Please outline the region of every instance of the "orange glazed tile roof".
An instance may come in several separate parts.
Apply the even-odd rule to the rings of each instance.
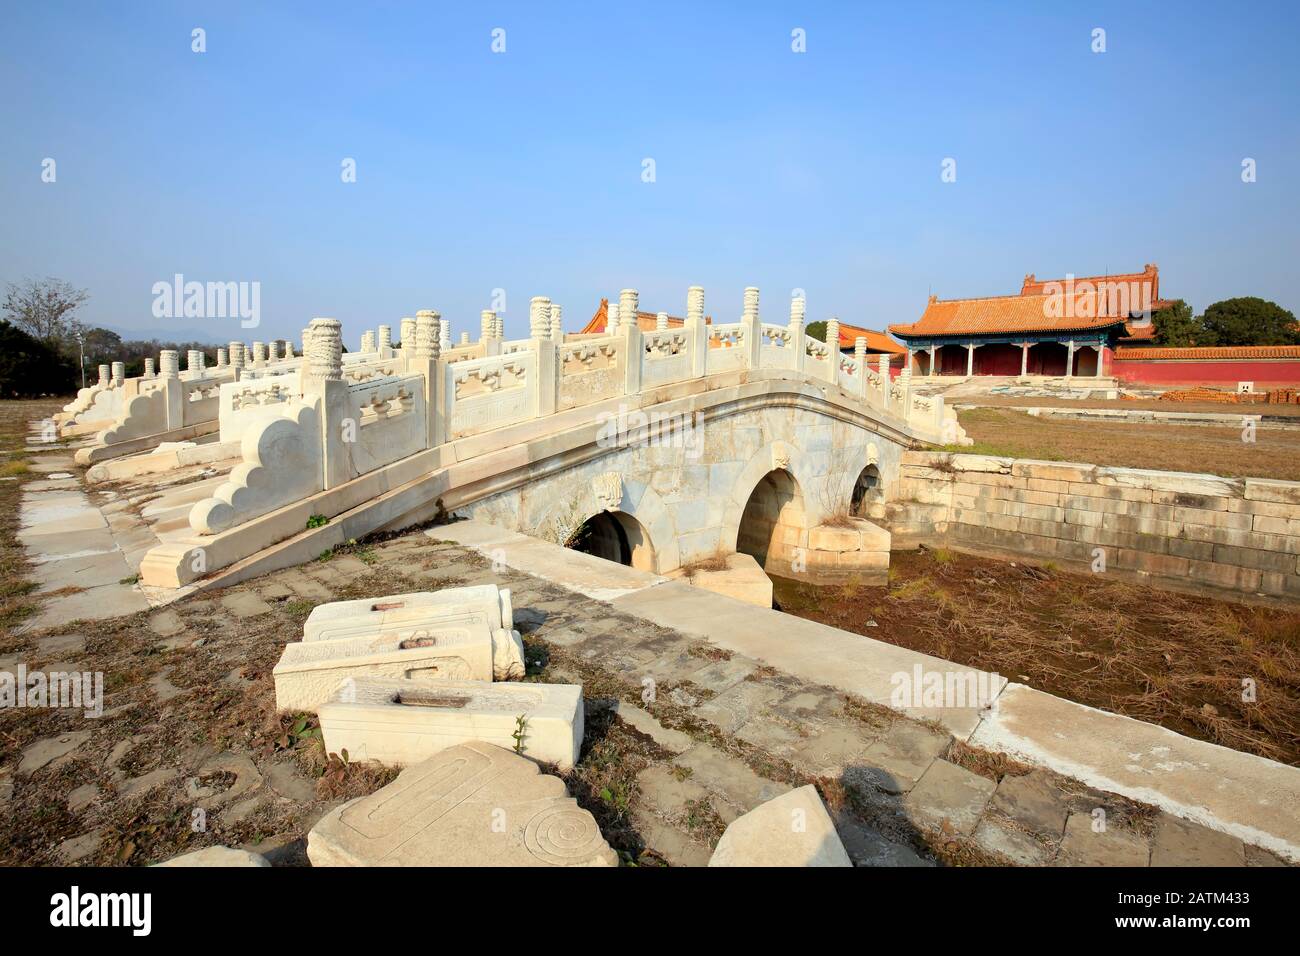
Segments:
[[[905,353],[906,349],[884,333],[860,327],[846,323],[840,323],[840,350],[853,350],[856,346],[856,338],[861,337],[866,338],[866,348],[869,353],[884,353],[896,355]]]
[[[909,325],[890,325],[888,331],[901,336],[932,336],[1100,330],[1120,324],[1123,320],[1115,316],[1095,315],[1095,295],[1080,294],[1073,297],[1073,310],[1060,296],[1038,295],[1017,295],[972,299],[939,300],[932,297],[920,319]]]
[[[604,332],[607,327],[609,302],[607,298],[602,298],[599,307],[591,319],[579,334],[588,334]],[[657,328],[657,313],[638,310],[637,317],[639,329],[644,332],[653,331]],[[684,326],[684,318],[669,315],[668,320],[669,329]],[[705,320],[706,324],[711,324],[711,317],[706,315]]]
[[[1113,354],[1116,360],[1232,360],[1273,359],[1300,359],[1300,345],[1289,346],[1188,347],[1184,348],[1164,347],[1118,347]]]
[[[1033,274],[1025,275],[1019,295],[945,300],[932,296],[920,320],[910,325],[891,325],[888,330],[902,336],[927,336],[1086,331],[1108,328],[1124,320],[1126,337],[1133,340],[1149,340],[1155,336],[1153,324],[1128,321],[1130,315],[1148,308],[1153,311],[1170,304],[1158,297],[1159,285],[1158,266],[1148,263],[1143,272],[1057,279],[1039,281]]]

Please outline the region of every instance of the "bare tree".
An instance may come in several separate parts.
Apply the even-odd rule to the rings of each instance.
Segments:
[[[49,345],[56,345],[64,342],[81,327],[74,317],[75,311],[90,298],[87,291],[74,288],[69,282],[53,278],[40,279],[24,279],[22,283],[8,283],[2,309],[5,318],[15,326]]]

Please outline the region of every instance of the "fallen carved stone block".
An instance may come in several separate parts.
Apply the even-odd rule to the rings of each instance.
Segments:
[[[349,677],[385,677],[415,680],[444,679],[488,681],[518,679],[524,677],[523,648],[518,632],[476,623],[457,624],[443,622],[422,627],[406,638],[389,633],[372,636],[288,644],[274,670],[277,709],[315,711]]]
[[[308,856],[313,866],[617,866],[617,855],[604,840],[593,816],[570,798],[561,779],[541,773],[535,763],[491,744],[476,742],[447,748],[431,758],[406,767],[391,784],[374,793],[336,808],[317,822],[308,835]]]
[[[329,700],[319,706],[318,714],[327,753],[340,753],[346,749],[351,760],[374,760],[399,767],[417,763],[449,747],[476,740],[514,749],[518,740],[522,755],[566,769],[576,764],[583,736],[583,689],[577,685],[501,683],[444,680],[435,682],[385,678],[346,678]]]
[[[336,640],[352,637],[366,637],[381,634],[394,634],[404,638],[441,621],[480,621],[494,628],[513,629],[513,612],[509,590],[490,585],[450,588],[432,592],[419,592],[324,604],[313,609],[304,625],[303,641]]]
[[[814,786],[807,785],[765,802],[728,825],[717,845],[708,865],[712,867],[845,867],[853,865]]]

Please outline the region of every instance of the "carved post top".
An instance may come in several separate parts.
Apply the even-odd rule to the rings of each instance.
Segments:
[[[440,350],[449,350],[452,346],[452,332],[450,319],[445,319],[440,316],[440,313],[436,313],[438,317],[438,338]]]
[[[252,344],[252,359],[254,363],[265,363],[267,359],[267,352],[265,343],[255,340]]]
[[[802,327],[804,323],[806,312],[806,300],[802,297],[791,297],[790,314],[789,324],[791,328]]]
[[[504,339],[504,317],[497,315],[495,321],[494,337],[498,340]]]
[[[550,298],[543,296],[535,296],[530,301],[529,316],[530,336],[535,339],[550,338]]]
[[[832,357],[839,351],[840,337],[840,322],[838,317],[832,317],[827,321],[826,332],[826,343],[832,351]]]
[[[687,303],[687,313],[686,320],[688,324],[702,323],[704,319],[704,288],[700,286],[692,286],[688,288]]]
[[[217,358],[216,360],[218,368],[225,368],[229,363],[227,348],[221,347],[217,349]]]
[[[866,346],[866,338],[863,336],[859,336],[855,338],[854,352],[855,350],[855,355],[860,361],[865,356]]]
[[[268,343],[268,361],[273,362],[278,361],[279,353],[279,343],[276,341],[272,341]]]
[[[462,331],[460,335],[459,344],[461,346],[466,346],[471,344],[470,332],[466,331]]]
[[[155,374],[155,360],[151,357],[146,357],[144,360],[144,378],[152,378]]]
[[[392,349],[392,331],[391,326],[382,323],[378,328],[378,347],[381,349]]]
[[[760,310],[759,309],[759,303],[760,293],[758,287],[745,287],[743,295],[743,320],[748,321],[759,321]]]
[[[368,330],[363,333],[360,348],[361,352],[366,353],[370,353],[376,351],[376,344],[374,332]]]
[[[552,339],[557,342],[563,342],[562,315],[562,306],[556,303],[551,303],[549,312],[550,328],[550,334]]]
[[[610,303],[607,307],[607,313],[606,334],[610,335],[617,334],[620,324],[620,309],[618,304]]]
[[[115,386],[122,386],[125,376],[124,372],[125,366],[123,362],[113,362],[111,366],[112,376],[113,382]]]
[[[480,314],[480,341],[491,339],[495,336],[496,318],[495,312],[491,310],[482,310]]]
[[[414,333],[414,354],[417,359],[430,360],[437,360],[440,354],[439,325],[439,314],[433,310],[422,310],[417,312]]]
[[[231,365],[235,368],[242,369],[245,365],[245,354],[243,342],[232,341],[228,344]]]
[[[337,381],[342,379],[342,347],[341,324],[338,320],[330,318],[314,318],[310,324],[310,341],[306,359],[307,367],[310,375],[313,379],[325,381]]]
[[[628,328],[636,327],[639,308],[639,292],[635,289],[622,289],[619,295],[619,331],[624,331]]]
[[[417,321],[414,317],[403,317],[400,322],[400,344],[402,347],[414,350],[415,346]]]
[[[112,381],[111,368],[109,364],[102,364],[98,366],[99,382],[101,385],[106,386]]]
[[[179,358],[177,350],[162,350],[160,353],[160,365],[162,378],[176,378],[179,374]]]

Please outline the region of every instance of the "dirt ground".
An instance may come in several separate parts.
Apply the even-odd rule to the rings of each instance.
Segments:
[[[1241,429],[1182,425],[1130,424],[1042,419],[1008,408],[976,408],[959,412],[959,421],[976,444],[972,447],[949,446],[949,451],[1010,457],[1095,463],[1099,465],[1215,474],[1226,477],[1253,477],[1300,481],[1300,430],[1256,428],[1254,443],[1243,442]]]
[[[1153,399],[1062,399],[1040,396],[1034,397],[995,395],[979,395],[952,399],[956,403],[969,403],[981,406],[1018,407],[1107,408],[1133,410],[1149,410],[1171,412],[1203,412],[1223,414],[1241,413],[1296,418],[1300,418],[1300,405],[1270,404],[1242,404],[1207,402],[1181,402]]]
[[[1155,723],[1179,733],[1300,766],[1300,609],[1250,606],[1154,589],[1098,576],[1064,572],[1047,565],[985,559],[943,549],[893,552],[888,587],[824,588],[777,579],[777,601],[786,612],[984,670],[1078,702]],[[1243,701],[1243,684],[1247,679],[1255,684],[1255,701]]]

